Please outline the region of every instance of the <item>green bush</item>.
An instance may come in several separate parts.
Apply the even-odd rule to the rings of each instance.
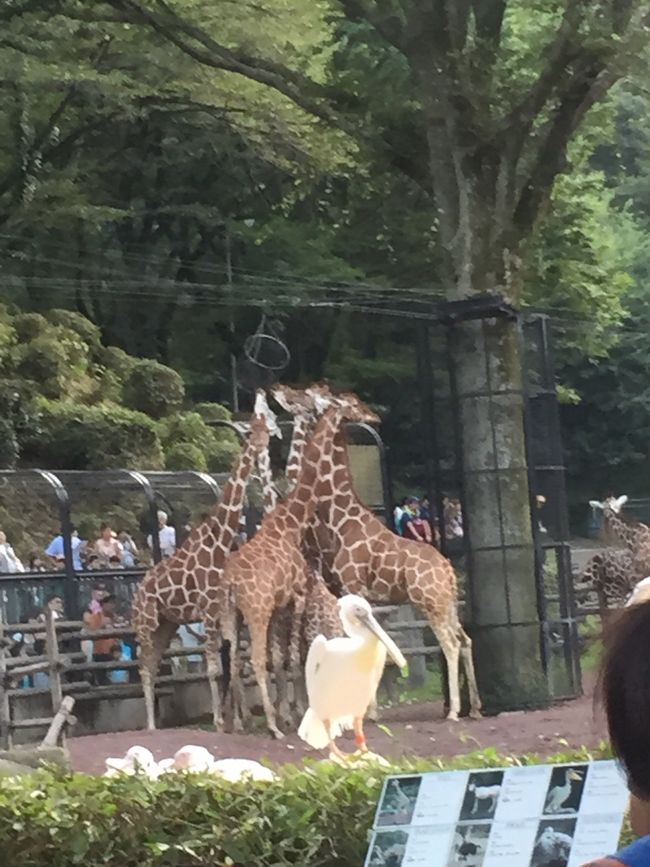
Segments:
[[[43,334],[18,347],[16,370],[18,375],[34,383],[45,397],[55,398],[60,396],[63,392],[69,371],[68,358],[65,345],[54,336]]]
[[[113,865],[121,867],[277,867],[349,867],[363,864],[373,818],[385,774],[505,766],[517,760],[501,757],[492,749],[445,763],[432,760],[400,763],[400,767],[344,769],[330,763],[307,764],[304,769],[288,766],[281,771],[281,781],[271,784],[256,783],[229,784],[206,775],[170,775],[154,782],[135,777],[100,778],[43,770],[27,777],[4,780],[0,792],[0,845],[4,860],[13,867],[57,867]],[[585,761],[591,757],[584,751],[556,757],[557,761]],[[535,757],[525,757],[523,764],[539,763]]]
[[[230,472],[241,448],[236,439],[218,439],[206,453],[207,464],[209,472],[213,473]]]
[[[206,422],[217,421],[232,421],[232,414],[230,410],[221,404],[212,402],[202,402],[194,406],[194,412],[198,413]]]
[[[17,463],[19,452],[19,446],[13,422],[8,418],[0,417],[0,469],[14,469]]]
[[[14,347],[17,341],[17,334],[15,329],[10,322],[0,320],[0,368],[6,368],[11,362]]]
[[[119,347],[109,346],[101,349],[98,355],[98,360],[100,364],[108,370],[116,374],[118,378],[122,381],[126,380],[137,363],[137,359],[131,356]]]
[[[153,421],[143,414],[108,403],[96,406],[85,406],[72,403],[53,401],[41,401],[39,405],[41,413],[41,430],[38,435],[26,438],[24,449],[25,456],[30,462],[53,468],[80,469],[128,468],[159,469],[163,468],[163,454]]]
[[[185,392],[183,380],[177,372],[153,360],[143,359],[135,363],[124,384],[124,403],[132,409],[141,411],[155,418],[160,418],[178,410],[182,404]]]
[[[196,445],[190,442],[179,442],[165,449],[165,468],[171,471],[194,470],[206,472],[208,468],[206,457],[201,449]]]
[[[28,341],[47,333],[50,328],[49,324],[45,317],[38,313],[22,313],[12,317],[12,324],[16,331],[20,342]]]
[[[61,326],[70,331],[75,332],[78,337],[89,347],[94,350],[100,348],[101,338],[100,328],[78,312],[62,309],[52,309],[45,314],[48,321],[57,326]]]
[[[172,415],[159,421],[157,425],[157,431],[164,448],[166,449],[178,443],[190,443],[204,451],[213,446],[216,440],[214,431],[206,424],[197,412],[185,412]]]

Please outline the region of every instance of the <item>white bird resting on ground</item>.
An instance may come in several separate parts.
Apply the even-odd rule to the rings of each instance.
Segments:
[[[353,728],[358,749],[362,753],[368,752],[363,729],[363,720],[369,705],[374,698],[381,678],[388,653],[401,670],[407,668],[406,660],[397,646],[377,622],[367,601],[358,595],[346,595],[338,601],[339,612],[346,637],[339,637],[328,640],[322,635],[316,637],[308,652],[305,668],[306,683],[309,705],[298,730],[299,736],[315,749],[323,749],[329,745],[331,758],[348,761],[349,757],[336,746],[335,739],[346,729]]]
[[[255,761],[246,759],[225,759],[217,760],[206,748],[194,745],[186,745],[177,751],[172,758],[166,758],[157,763],[149,750],[139,746],[131,747],[123,759],[106,759],[106,776],[115,776],[119,774],[133,775],[140,773],[152,779],[156,779],[164,774],[180,772],[195,773],[205,772],[221,777],[229,782],[237,782],[248,779],[255,781],[271,782],[277,779],[276,775],[268,768]]]

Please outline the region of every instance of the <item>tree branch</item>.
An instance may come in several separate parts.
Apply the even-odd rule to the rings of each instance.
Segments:
[[[376,4],[369,0],[340,0],[342,9],[347,19],[353,21],[364,21],[372,26],[379,36],[390,45],[401,51],[404,46],[404,32],[402,23],[396,15],[385,16],[381,14]]]
[[[556,176],[563,171],[566,163],[567,149],[572,136],[594,104],[601,100],[620,76],[622,71],[608,67],[602,62],[574,81],[572,86],[564,96],[551,122],[526,180],[522,187],[514,215],[514,223],[521,237],[525,237],[533,228],[544,206],[550,198]]]
[[[132,16],[133,23],[147,24],[167,41],[203,65],[231,72],[268,86],[285,96],[309,113],[341,129],[348,130],[347,126],[324,100],[325,92],[317,83],[279,63],[232,50],[220,44],[201,29],[182,19],[161,0],[157,0],[156,5],[163,10],[163,14],[152,12],[138,0],[106,0],[111,6]]]

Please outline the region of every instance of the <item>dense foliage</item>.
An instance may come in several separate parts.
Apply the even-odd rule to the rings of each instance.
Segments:
[[[209,777],[173,775],[155,782],[130,777],[110,779],[42,772],[22,779],[4,780],[0,792],[0,846],[11,867],[69,867],[76,864],[92,867],[110,863],[128,867],[212,867],[216,865],[276,867],[307,864],[311,867],[345,867],[362,864],[384,775],[391,773],[506,766],[516,761],[524,764],[539,763],[539,758],[530,755],[521,759],[499,756],[491,748],[450,761],[405,761],[391,769],[380,768],[344,770],[330,763],[311,764],[302,769],[286,766],[280,782],[272,784],[226,784]],[[553,761],[587,761],[593,756],[583,750],[556,756]],[[607,750],[602,748],[595,757],[607,757]]]
[[[134,411],[162,421],[183,409],[183,384],[171,371],[152,367],[157,362],[179,371],[189,401],[230,402],[230,352],[241,356],[244,339],[258,327],[263,307],[292,350],[286,378],[296,381],[328,376],[339,385],[353,386],[383,409],[397,489],[422,485],[412,321],[369,315],[362,308],[378,301],[404,312],[412,300],[458,294],[458,275],[449,262],[450,209],[439,204],[446,180],[455,176],[444,136],[461,139],[467,177],[481,170],[488,183],[501,143],[522,144],[511,187],[522,197],[495,220],[492,194],[471,183],[473,238],[493,238],[493,227],[512,223],[506,275],[475,264],[476,284],[491,280],[554,318],[564,393],[583,405],[565,413],[571,469],[581,490],[594,485],[595,468],[644,490],[650,406],[642,371],[647,355],[639,312],[646,306],[649,106],[642,84],[647,74],[643,27],[634,28],[637,2],[574,3],[563,21],[564,3],[513,0],[460,4],[454,21],[446,20],[445,3],[434,3],[440,22],[438,82],[416,65],[415,48],[404,40],[413,4],[326,0],[308,5],[287,0],[231,1],[77,0],[9,2],[1,12],[0,72],[6,85],[0,95],[0,292],[25,313],[0,324],[0,457],[6,466],[17,460],[25,426],[36,432],[32,391],[54,402],[64,399],[93,407],[93,430],[112,421],[111,404],[123,407],[106,458],[111,465],[145,454],[150,466],[225,467],[234,444],[206,444],[203,432],[170,435],[157,424],[153,441]],[[67,429],[68,450],[47,457],[73,466],[101,464],[102,457],[81,451]],[[530,108],[529,94],[538,97],[522,141],[504,131]],[[134,425],[134,454],[121,452],[126,426]],[[63,425],[65,413],[46,407],[44,423]],[[438,116],[449,117],[448,129],[426,129]],[[30,447],[34,461],[47,459],[30,440]],[[626,79],[607,95],[609,84],[624,72]],[[445,34],[457,42],[452,53],[443,45]],[[448,103],[426,105],[427,92]]]
[[[7,307],[0,309],[0,407],[0,466],[12,468],[20,459],[23,464],[45,468],[86,469],[107,469],[111,468],[229,470],[238,448],[233,432],[209,426],[198,413],[181,411],[184,398],[184,385],[179,373],[153,360],[132,358],[119,348],[102,346],[99,328],[78,313],[54,308],[44,314],[22,313]],[[215,405],[211,414],[229,418],[226,408]]]

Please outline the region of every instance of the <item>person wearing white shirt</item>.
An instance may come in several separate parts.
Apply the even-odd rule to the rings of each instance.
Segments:
[[[161,555],[164,558],[172,556],[176,549],[176,533],[175,529],[167,524],[168,516],[164,511],[160,510],[157,514],[159,529],[159,540]],[[147,538],[147,545],[152,548],[152,538],[151,534]]]
[[[23,573],[25,569],[22,563],[15,553],[12,547],[7,541],[6,534],[0,530],[0,573],[6,574]]]

